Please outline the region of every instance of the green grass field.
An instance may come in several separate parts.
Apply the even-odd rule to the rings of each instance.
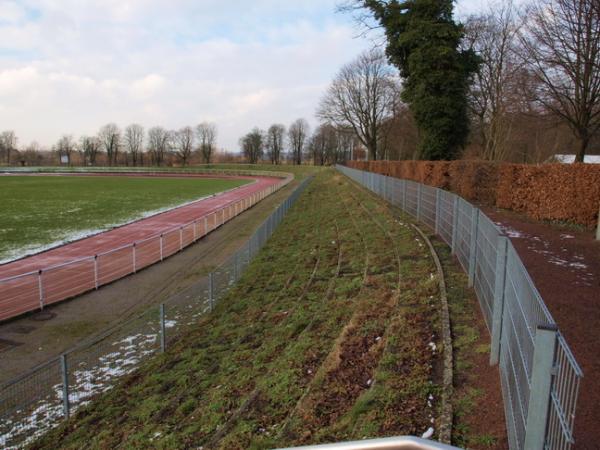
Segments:
[[[101,177],[58,176],[1,176],[0,184],[0,261],[20,256],[24,252],[37,250],[55,242],[76,237],[87,231],[106,228],[142,217],[146,213],[173,206],[245,184],[247,180],[234,180],[167,178]]]

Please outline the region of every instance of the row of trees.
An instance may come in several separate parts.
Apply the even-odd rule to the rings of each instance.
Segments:
[[[240,147],[245,158],[249,162],[254,164],[266,159],[273,164],[280,164],[285,156],[293,164],[299,165],[306,161],[316,165],[334,164],[351,159],[355,150],[360,146],[355,131],[347,127],[337,127],[330,123],[323,123],[311,134],[308,122],[304,119],[298,119],[287,128],[281,124],[273,124],[266,131],[256,127],[240,138]]]
[[[581,161],[592,145],[599,145],[600,115],[600,2],[596,0],[538,0],[518,9],[511,0],[496,0],[485,14],[469,17],[463,25],[453,20],[453,0],[350,0],[344,9],[359,12],[357,17],[370,28],[381,28],[386,36],[385,54],[379,50],[369,51],[340,70],[322,100],[317,115],[326,123],[352,129],[372,159],[393,158],[454,159],[462,154],[492,160],[538,161],[555,152],[571,153],[576,148],[577,161]],[[399,78],[388,62],[398,70]]]
[[[203,163],[212,163],[216,149],[217,128],[215,124],[205,122],[193,127],[187,126],[175,131],[168,130],[160,126],[152,127],[146,131],[140,124],[132,124],[121,130],[114,122],[103,126],[95,136],[82,136],[77,142],[72,135],[63,135],[51,149],[61,160],[72,164],[73,155],[77,153],[82,165],[97,165],[101,154],[109,166],[121,164],[137,166],[147,164],[159,166],[165,164],[167,159],[175,158],[180,165],[186,166],[195,153]],[[16,161],[32,164],[45,162],[39,147],[35,142],[20,152],[17,149],[17,138],[13,131],[0,132],[0,154],[7,164]]]

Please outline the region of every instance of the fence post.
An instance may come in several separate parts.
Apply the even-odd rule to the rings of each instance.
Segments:
[[[421,209],[422,209],[421,205],[422,197],[422,184],[418,182],[417,187],[418,187],[417,192],[417,220],[421,221]]]
[[[42,278],[42,270],[41,268],[38,272],[38,285],[39,295],[40,309],[42,309],[43,311],[44,305],[43,285]]]
[[[207,216],[205,216],[204,221],[204,235],[205,237],[208,233],[208,229],[207,220],[208,222]]]
[[[94,255],[94,273],[95,289],[97,290],[99,286],[98,275],[98,254]]]
[[[479,208],[473,208],[471,218],[470,242],[469,261],[469,273],[468,286],[471,287],[473,286],[475,273],[475,269],[477,261],[476,257],[477,249],[478,230]]]
[[[596,239],[599,240],[600,240],[600,208],[599,206],[598,223],[596,233]]]
[[[458,196],[454,195],[453,208],[453,213],[452,236],[452,243],[451,247],[452,251],[452,255],[456,253],[457,238],[458,232],[458,227],[459,219],[458,221],[459,209],[459,200]]]
[[[66,419],[68,419],[70,415],[69,387],[68,373],[67,354],[61,354],[60,359],[61,368],[62,384],[63,406],[63,413]]]
[[[238,278],[238,253],[237,251],[234,255],[233,266],[233,278],[234,282],[236,282]]]
[[[161,232],[160,239],[160,261],[163,261],[163,235]]]
[[[180,252],[183,248],[183,235],[182,237],[183,231],[183,226],[182,228],[181,226],[179,231],[180,231],[179,235],[180,239]]]
[[[133,273],[136,273],[136,245],[135,241],[132,245],[132,259]]]
[[[436,189],[436,198],[435,219],[435,233],[436,235],[440,235],[440,222],[441,200],[441,193],[440,188]]]
[[[209,303],[211,312],[214,308],[214,287],[213,272],[210,272],[209,275],[209,290],[208,288],[209,294]]]
[[[538,326],[536,331],[531,380],[531,384],[525,432],[524,450],[535,450],[544,448],[546,429],[548,420],[554,361],[558,330],[556,325],[552,324],[550,325]]]
[[[193,241],[196,242],[197,238],[197,222],[198,221],[194,220],[193,225]]]
[[[507,253],[508,237],[499,234],[497,244],[496,262],[495,273],[495,281],[493,299],[492,319],[490,326],[492,335],[490,349],[490,365],[497,365],[499,361],[501,341],[502,325],[504,310],[504,297],[507,267]]]
[[[402,181],[402,208],[406,213],[406,209],[407,191],[407,182],[404,178]]]
[[[165,314],[165,306],[162,302],[159,306],[159,310],[160,332],[160,348],[162,353],[164,353],[166,347],[165,343],[166,339]]]

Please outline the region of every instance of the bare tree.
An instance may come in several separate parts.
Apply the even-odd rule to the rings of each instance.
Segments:
[[[346,127],[341,128],[337,128],[337,132],[338,136],[337,140],[338,142],[338,150],[337,154],[336,159],[333,163],[344,162],[354,159],[354,149],[359,145],[358,140],[356,136],[352,130]]]
[[[519,35],[522,46],[522,58],[528,63],[529,69],[539,82],[536,98],[538,102],[568,123],[578,142],[576,154],[576,162],[583,162],[591,139],[600,130],[600,5],[598,0],[539,0],[529,5],[526,11],[526,22]]]
[[[124,140],[125,148],[131,158],[132,165],[137,166],[140,161],[140,157],[143,150],[144,133],[144,129],[141,125],[137,124],[131,124],[125,128],[124,136]]]
[[[334,143],[335,131],[329,124],[321,124],[316,129],[310,139],[308,146],[310,154],[313,160],[313,165],[325,165],[329,155],[331,152],[331,148],[337,146],[337,143]]]
[[[265,133],[261,130],[259,128],[255,127],[252,131],[240,139],[240,145],[242,149],[244,155],[250,164],[255,164],[259,161],[262,156],[264,151],[265,139]]]
[[[41,152],[41,147],[36,141],[32,141],[23,151],[21,157],[24,164],[31,166],[42,165],[44,157]]]
[[[194,145],[194,132],[191,126],[186,126],[179,130],[176,135],[176,151],[178,156],[181,161],[183,166],[186,166],[192,153]]]
[[[76,147],[75,142],[72,135],[63,135],[55,145],[55,150],[58,154],[62,163],[62,157],[66,156],[69,166],[72,162],[71,156]]]
[[[96,163],[97,155],[99,154],[101,145],[99,140],[97,137],[83,136],[80,139],[80,149],[82,158],[84,165],[87,165],[88,163],[93,166],[97,164]]]
[[[152,164],[160,166],[164,163],[165,157],[170,148],[170,132],[159,126],[148,129],[148,150],[150,154]]]
[[[0,154],[4,154],[5,159],[7,164],[9,165],[11,160],[11,153],[16,151],[17,143],[17,138],[15,132],[11,130],[7,130],[0,133]]]
[[[368,150],[372,159],[378,159],[378,149],[387,130],[386,123],[393,117],[396,106],[399,101],[399,82],[393,68],[387,62],[385,55],[379,50],[370,50],[360,55],[357,59],[343,67],[335,78],[321,102],[317,113],[318,117],[337,126],[350,126],[354,131],[359,139]]]
[[[121,145],[121,132],[118,126],[113,123],[109,123],[101,128],[98,135],[98,138],[102,146],[106,152],[109,166],[116,165],[118,156],[119,149]]]
[[[517,53],[518,32],[520,23],[512,0],[502,0],[491,5],[487,13],[477,16],[471,16],[465,23],[467,45],[480,56],[481,63],[470,87],[469,103],[481,138],[482,158],[488,160],[505,160],[509,151],[508,143],[516,115],[514,110],[518,105],[515,96],[518,91],[517,81],[522,65]]]
[[[199,143],[199,150],[202,156],[204,163],[210,164],[215,151],[217,132],[217,128],[215,123],[204,122],[196,126],[196,131]]]
[[[293,164],[300,165],[302,164],[302,157],[309,134],[309,126],[307,121],[303,118],[299,118],[290,125],[288,132],[288,137]]]
[[[283,150],[284,138],[286,130],[285,126],[281,124],[274,124],[269,127],[267,134],[266,145],[268,156],[272,164],[280,164],[281,155]]]

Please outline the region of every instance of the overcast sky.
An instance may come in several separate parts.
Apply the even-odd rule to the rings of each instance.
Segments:
[[[334,12],[338,0],[301,0],[292,2],[277,0],[0,0],[0,131],[13,128],[19,137],[19,147],[34,141],[49,147],[63,134],[95,134],[104,123],[116,122],[121,128],[135,121],[147,127],[158,125],[173,129],[207,120],[218,124],[219,146],[236,151],[239,137],[254,126],[265,128],[274,122],[288,123],[301,116],[312,122],[318,100],[339,68],[373,43],[360,37],[350,16]],[[458,16],[484,9],[486,0],[458,0]]]

